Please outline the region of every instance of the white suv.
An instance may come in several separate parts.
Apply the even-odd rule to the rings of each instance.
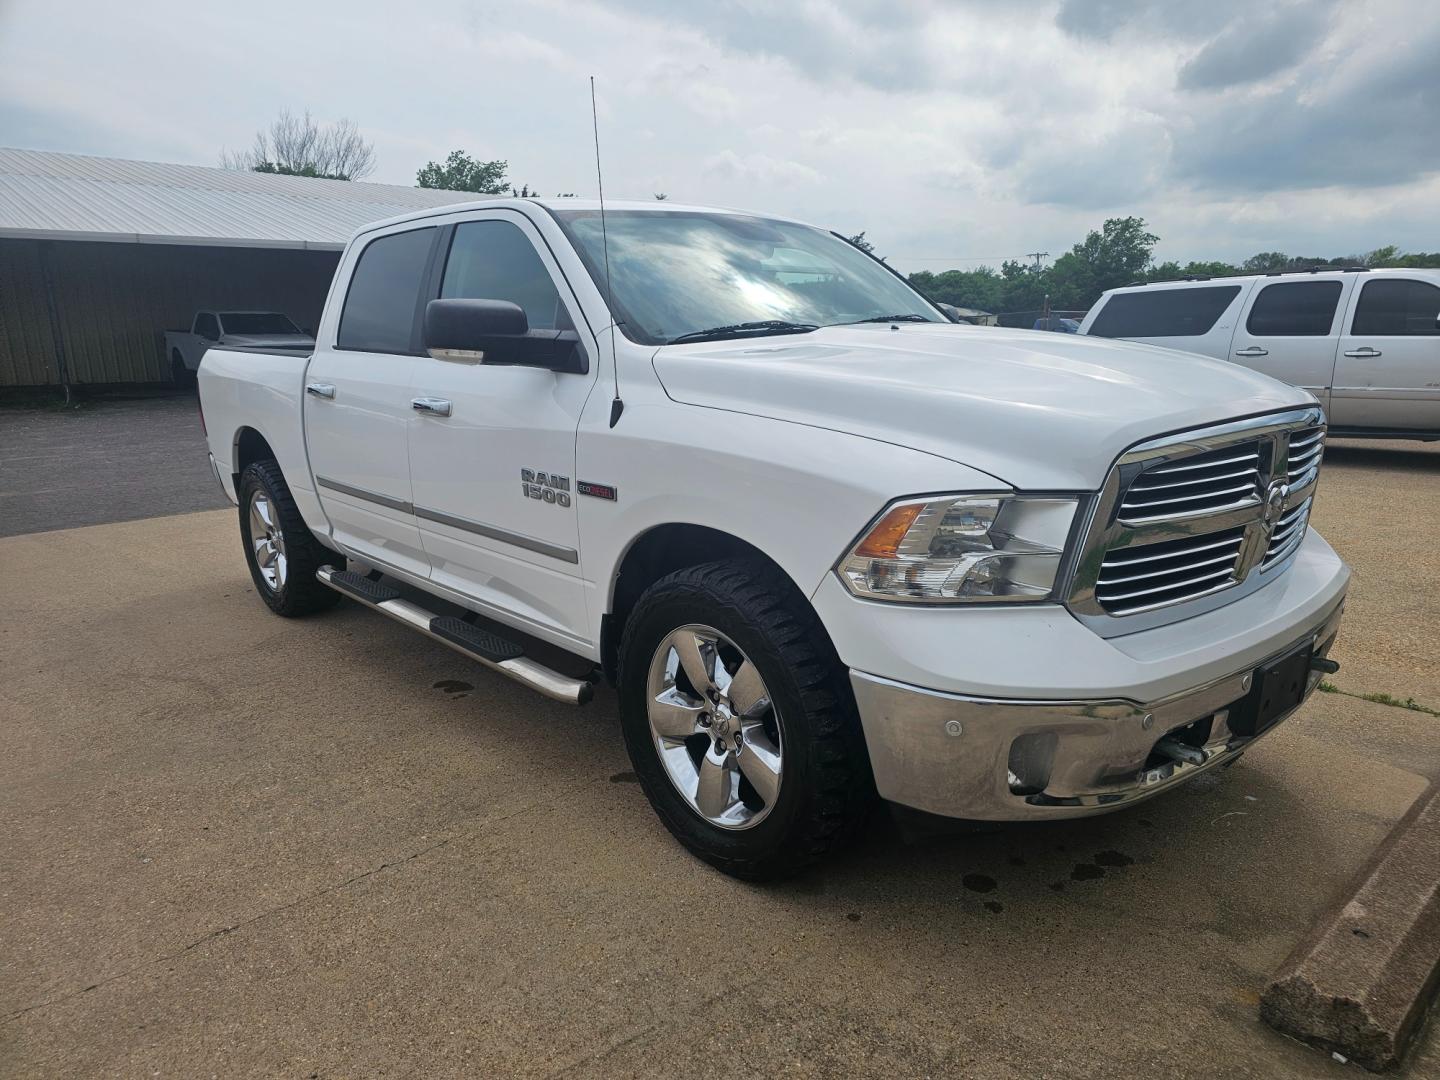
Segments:
[[[1332,435],[1440,439],[1440,270],[1329,270],[1291,274],[1185,280],[1124,287],[1106,292],[1085,319],[1079,333],[1167,346],[1235,362],[1309,390],[1326,406]]]

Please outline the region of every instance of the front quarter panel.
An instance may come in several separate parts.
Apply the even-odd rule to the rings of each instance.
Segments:
[[[616,429],[581,430],[577,451],[577,481],[614,485],[618,496],[614,502],[577,494],[584,576],[591,591],[590,613],[596,641],[601,615],[610,610],[617,574],[627,550],[649,530],[670,523],[702,525],[734,536],[759,549],[778,564],[807,596],[812,594],[857,535],[890,500],[907,495],[953,491],[1007,489],[996,477],[933,455],[845,433],[721,410],[669,403],[629,405]]]

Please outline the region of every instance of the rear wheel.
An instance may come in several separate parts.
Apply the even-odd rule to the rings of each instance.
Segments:
[[[641,596],[627,621],[621,652],[622,729],[638,779],[660,818],[682,844],[719,869],[741,878],[766,879],[788,875],[840,847],[854,835],[873,803],[873,786],[858,720],[842,669],[813,611],[787,578],[774,569],[742,562],[722,562],[684,569],[659,580]]]
[[[197,381],[195,372],[191,372],[185,364],[179,352],[172,352],[171,362],[172,380],[177,387],[188,389],[193,388]]]
[[[238,487],[239,521],[246,558],[258,593],[271,609],[282,616],[293,617],[328,609],[337,603],[340,595],[317,581],[315,571],[327,564],[343,568],[344,559],[320,545],[303,521],[277,463],[269,460],[251,463],[242,473]]]

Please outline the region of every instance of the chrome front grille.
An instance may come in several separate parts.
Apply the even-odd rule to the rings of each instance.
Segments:
[[[1101,493],[1075,572],[1069,602],[1072,612],[1104,634],[1119,634],[1198,613],[1246,594],[1286,565],[1305,537],[1324,444],[1324,416],[1317,407],[1245,420],[1155,440],[1135,447],[1117,461]]]
[[[1236,528],[1223,532],[1109,551],[1105,556],[1095,588],[1096,599],[1109,615],[1132,614],[1227,588],[1234,583],[1236,564],[1245,539],[1244,528]]]
[[[1118,515],[1121,521],[1134,524],[1192,514],[1203,514],[1243,505],[1254,499],[1258,489],[1263,453],[1268,449],[1256,440],[1181,459],[1174,464],[1158,465],[1145,470],[1126,489]]]
[[[1318,469],[1323,455],[1326,430],[1322,427],[1296,431],[1290,435],[1287,475],[1289,483],[1293,485],[1300,483],[1312,469]]]
[[[1270,537],[1261,565],[1262,571],[1281,561],[1299,546],[1306,532],[1312,500],[1308,498],[1303,502],[1280,516]]]

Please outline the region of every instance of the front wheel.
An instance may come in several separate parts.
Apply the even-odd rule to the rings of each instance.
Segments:
[[[236,489],[239,497],[239,522],[246,558],[258,593],[272,611],[291,618],[327,609],[339,601],[340,595],[319,582],[315,575],[320,567],[327,564],[343,567],[343,559],[321,546],[304,522],[277,463],[271,460],[251,463],[242,473]]]
[[[699,857],[733,876],[757,880],[789,875],[842,845],[856,833],[873,801],[873,785],[856,712],[843,669],[813,611],[787,578],[772,568],[725,561],[681,570],[655,583],[640,598],[627,621],[621,652],[620,683],[623,732],[638,779],[658,815],[678,840]]]

